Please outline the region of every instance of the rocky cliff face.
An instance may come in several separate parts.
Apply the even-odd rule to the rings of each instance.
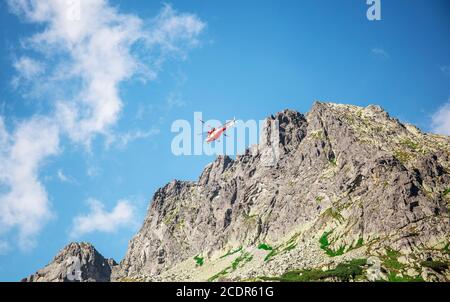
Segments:
[[[294,111],[286,110],[268,118],[262,131],[259,145],[251,147],[246,153],[233,159],[222,155],[206,167],[197,182],[173,181],[155,193],[142,228],[130,242],[126,257],[113,270],[112,279],[117,281],[134,280],[156,281],[161,280],[317,280],[345,280],[358,278],[362,280],[449,280],[450,202],[450,137],[423,133],[413,126],[402,124],[377,106],[360,107],[327,103],[316,103],[306,116]]]
[[[403,274],[408,268],[413,276],[422,272],[415,265],[430,258],[448,262],[448,246],[450,226],[448,188],[450,184],[450,138],[422,133],[415,127],[401,124],[377,106],[361,107],[323,103],[316,103],[306,116],[294,111],[286,110],[268,118],[261,136],[260,144],[234,160],[228,157],[218,157],[216,161],[207,166],[197,182],[173,181],[156,193],[142,228],[130,243],[125,259],[121,262],[117,277],[130,277],[154,280],[202,280],[223,278],[240,279],[279,275],[293,269],[333,267],[333,265],[357,257],[367,258],[372,255],[382,258],[394,250],[398,257],[406,255],[401,269],[384,267],[385,274]],[[276,120],[280,128],[271,127]]]
[[[103,282],[110,281],[111,271],[112,267],[118,264],[112,259],[105,259],[91,244],[85,243],[71,243],[61,250],[51,263],[34,274],[22,280],[24,282]]]

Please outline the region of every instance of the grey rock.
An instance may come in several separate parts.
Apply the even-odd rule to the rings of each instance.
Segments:
[[[404,125],[377,106],[360,107],[317,102],[306,116],[291,110],[286,110],[266,119],[259,144],[234,160],[226,156],[220,156],[205,168],[197,182],[173,181],[155,194],[142,228],[131,241],[126,255],[117,272],[117,278],[138,275],[157,275],[196,255],[212,259],[217,253],[241,246],[250,247],[259,243],[280,244],[279,240],[292,233],[302,226],[311,225],[300,237],[317,239],[326,231],[333,231],[329,236],[330,248],[355,245],[359,239],[369,243],[373,254],[388,247],[409,254],[447,240],[450,229],[448,202],[441,194],[450,182],[449,168],[450,138],[422,133],[415,127]],[[274,130],[274,121],[279,128]]]
[[[446,193],[450,183],[450,137],[424,133],[414,126],[402,124],[378,106],[361,107],[317,102],[306,116],[293,110],[285,110],[267,118],[261,133],[260,143],[233,159],[227,156],[220,156],[205,168],[196,182],[174,180],[156,192],[152,200],[142,227],[130,242],[125,257],[118,266],[104,264],[105,273],[98,274],[100,265],[87,261],[82,280],[123,281],[206,280],[224,268],[217,269],[213,266],[229,251],[240,249],[229,261],[234,261],[240,257],[241,262],[223,276],[222,280],[245,280],[265,275],[279,275],[293,269],[333,268],[339,263],[357,258],[369,258],[378,259],[379,266],[372,263],[365,268],[366,280],[388,279],[391,269],[385,259],[389,257],[400,257],[402,269],[394,272],[398,276],[406,276],[424,260],[431,257],[435,260],[448,262],[448,243],[450,239],[450,194]],[[65,256],[60,256],[61,260],[54,262],[28,279],[32,281],[47,280],[66,280]],[[448,280],[448,275],[440,275],[425,269],[421,275],[428,281]],[[262,257],[258,246],[262,243],[272,246],[271,259]],[[196,265],[194,257],[203,257],[203,266]],[[328,255],[342,247],[344,251],[335,257]],[[319,241],[325,236],[329,244],[325,249]],[[205,275],[197,273],[203,269]]]
[[[28,277],[23,279],[22,282],[106,282],[110,281],[112,267],[116,266],[118,264],[112,259],[105,259],[90,243],[70,243],[58,253],[56,257],[47,266]]]

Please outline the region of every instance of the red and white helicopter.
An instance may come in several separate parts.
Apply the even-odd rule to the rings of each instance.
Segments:
[[[218,127],[211,127],[210,125],[206,125],[211,129],[203,134],[207,134],[206,140],[204,140],[208,143],[210,143],[217,140],[221,137],[221,135],[227,136],[225,132],[227,130],[233,126],[235,125],[236,121],[235,117],[233,120],[229,121],[222,125]],[[199,120],[204,124],[206,123],[203,120]]]

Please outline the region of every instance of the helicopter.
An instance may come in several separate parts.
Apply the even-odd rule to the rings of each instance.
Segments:
[[[235,125],[236,121],[235,117],[234,119],[223,124],[218,127],[211,127],[210,125],[206,125],[211,129],[209,131],[205,132],[207,136],[205,140],[206,143],[211,143],[214,141],[219,140],[222,135],[227,136],[225,132],[226,130]],[[204,126],[205,124],[204,120],[199,120],[201,121]]]

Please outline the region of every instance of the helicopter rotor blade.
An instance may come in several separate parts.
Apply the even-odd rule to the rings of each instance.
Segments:
[[[212,127],[208,124],[206,124],[203,120],[199,119],[199,120],[202,124],[207,126],[207,127],[211,129],[214,127]]]

